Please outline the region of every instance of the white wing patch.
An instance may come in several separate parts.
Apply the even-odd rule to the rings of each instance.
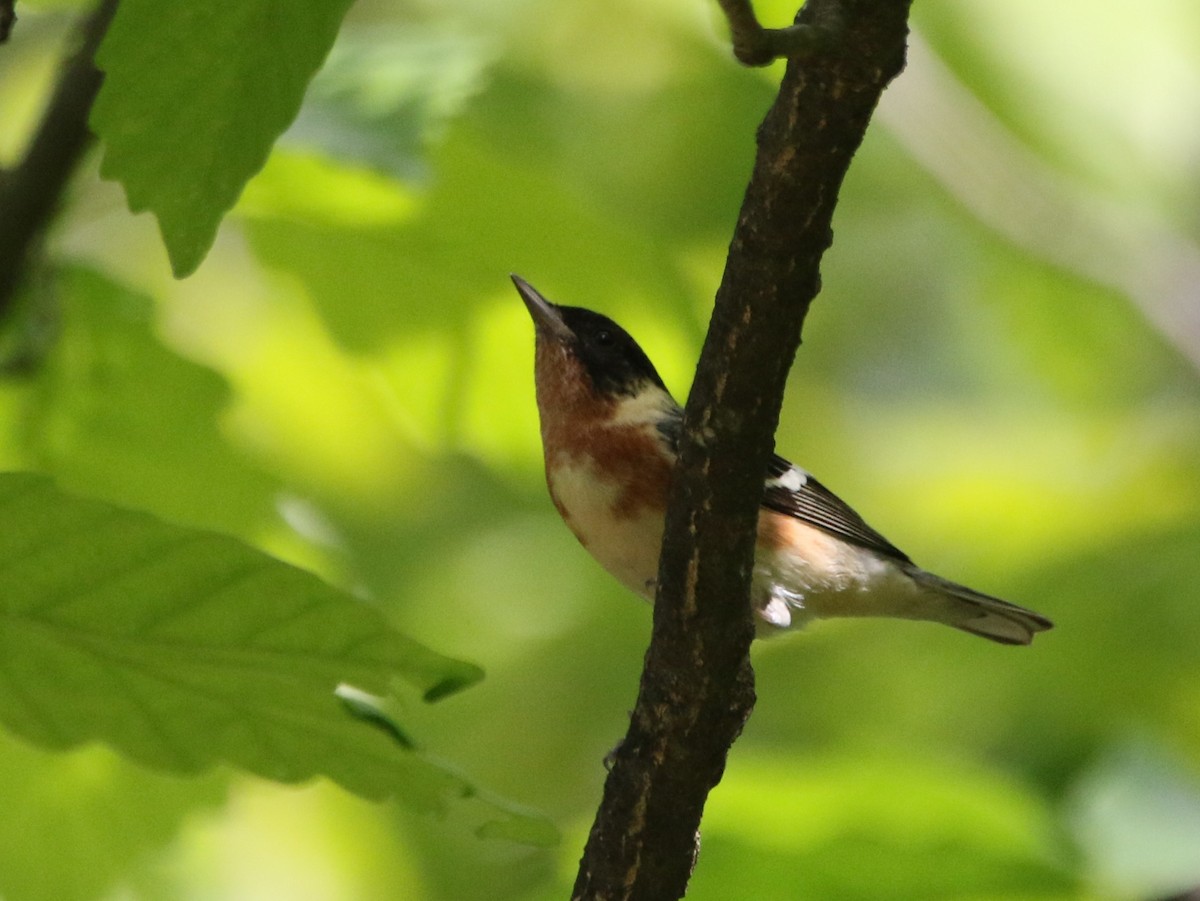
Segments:
[[[765,485],[766,489],[779,488],[791,492],[797,492],[807,484],[811,474],[794,465],[790,465],[782,474],[766,480]]]

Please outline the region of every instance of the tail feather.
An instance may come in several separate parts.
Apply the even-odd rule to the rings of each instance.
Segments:
[[[917,584],[935,594],[945,603],[939,604],[937,612],[929,617],[958,629],[1004,644],[1015,645],[1029,645],[1035,634],[1052,628],[1053,622],[1033,611],[955,583],[915,567],[910,574]]]

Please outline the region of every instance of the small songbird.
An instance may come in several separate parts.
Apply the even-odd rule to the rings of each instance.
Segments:
[[[535,380],[548,489],[559,514],[589,553],[626,587],[649,601],[654,599],[668,488],[682,424],[682,410],[669,394],[651,361],[631,336],[609,318],[589,310],[553,304],[519,276],[511,276],[536,326]],[[759,636],[802,624],[814,618],[872,616],[934,621],[1005,644],[1030,644],[1034,634],[1051,628],[1051,622],[1039,614],[924,571],[806,471],[777,456],[771,456],[758,521],[752,596]]]

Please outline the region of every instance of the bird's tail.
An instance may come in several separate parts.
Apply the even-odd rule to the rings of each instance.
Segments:
[[[961,630],[1004,644],[1017,645],[1029,645],[1035,634],[1052,628],[1052,622],[1038,613],[989,595],[974,590],[914,567],[911,576],[918,585],[940,598],[936,614],[929,617]]]

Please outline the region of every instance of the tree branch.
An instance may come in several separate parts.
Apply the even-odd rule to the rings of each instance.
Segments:
[[[820,288],[819,259],[832,240],[831,219],[842,180],[884,87],[903,67],[909,0],[811,0],[796,18],[798,27],[840,19],[840,40],[802,60],[790,60],[777,97],[759,130],[757,158],[734,234],[686,413],[668,511],[652,637],[628,734],[616,752],[573,891],[574,899],[673,899],[682,897],[696,859],[699,822],[708,792],[721,779],[727,755],[755,704],[749,655],[753,629],[748,599],[758,507],[784,388],[807,309]]]
[[[103,77],[93,64],[94,55],[116,10],[117,0],[102,0],[80,26],[78,48],[66,62],[62,75],[39,126],[23,158],[15,168],[0,172],[0,319],[7,315],[33,249],[58,206],[61,195],[91,139],[86,122]]]
[[[15,6],[15,0],[0,0],[0,43],[4,43],[9,39],[12,28],[16,21]]]
[[[839,37],[842,25],[839,6],[835,4],[824,7],[819,11],[821,18],[814,18],[811,23],[796,23],[789,27],[778,29],[766,29],[760,24],[749,0],[718,0],[730,26],[732,47],[736,58],[746,66],[765,66],[779,58],[800,59],[809,57],[823,50],[831,49]]]

